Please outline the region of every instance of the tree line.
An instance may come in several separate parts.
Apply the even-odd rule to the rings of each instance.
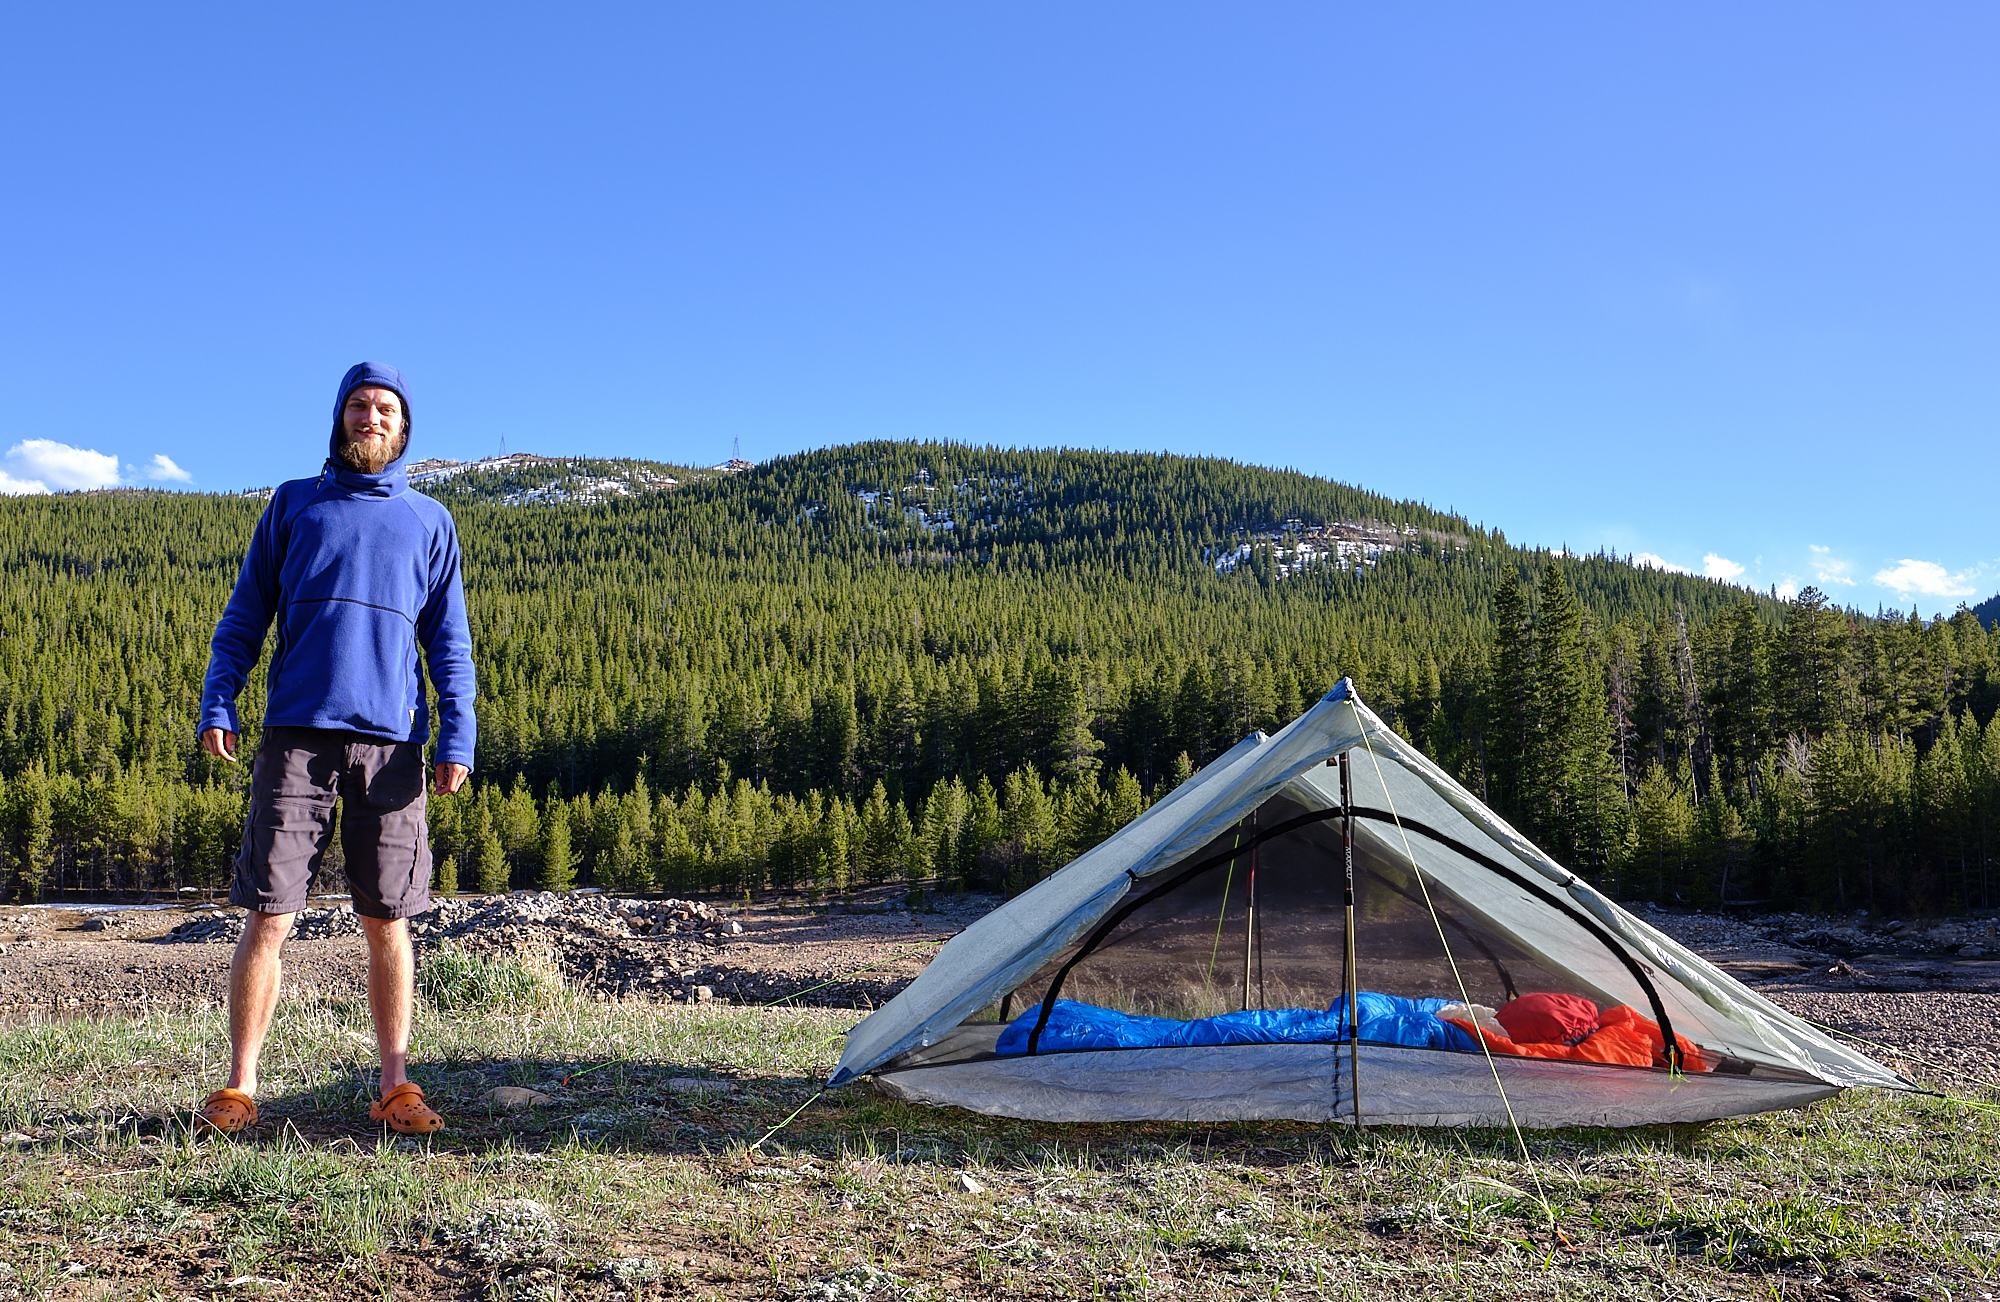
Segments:
[[[1995,635],[1968,613],[1933,622],[1843,612],[1812,591],[1789,602],[1617,561],[1525,551],[1456,517],[1301,475],[1191,458],[867,443],[599,504],[509,506],[490,477],[437,485],[459,521],[480,677],[478,770],[470,794],[432,802],[439,874],[459,889],[586,883],[670,891],[845,890],[866,882],[1017,888],[1058,867],[1253,729],[1276,730],[1347,674],[1382,716],[1563,859],[1625,897],[1881,908],[1986,908],[1994,801]],[[225,881],[241,818],[244,772],[197,754],[192,729],[208,641],[262,502],[221,496],[120,492],[0,501],[0,868],[9,891],[209,888]],[[1393,528],[1405,544],[1369,563],[1325,563],[1280,579],[1270,563],[1217,571],[1220,550],[1342,520]],[[260,674],[241,702],[249,748],[262,710]]]

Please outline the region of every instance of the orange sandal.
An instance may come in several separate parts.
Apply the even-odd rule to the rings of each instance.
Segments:
[[[372,1120],[386,1123],[391,1129],[403,1134],[428,1134],[440,1130],[444,1123],[443,1118],[425,1103],[422,1089],[413,1082],[406,1082],[393,1088],[378,1102],[371,1105],[369,1115]]]
[[[197,1120],[201,1128],[212,1132],[228,1134],[235,1133],[255,1124],[258,1112],[255,1102],[246,1092],[232,1088],[222,1088],[213,1092],[204,1099],[197,1114]]]

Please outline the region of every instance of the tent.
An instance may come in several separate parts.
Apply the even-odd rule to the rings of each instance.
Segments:
[[[1852,1087],[1915,1089],[1911,1081],[1813,1029],[1625,910],[1549,857],[1383,723],[1345,681],[1278,734],[1249,736],[1104,842],[956,935],[910,986],[851,1030],[830,1086],[868,1075],[889,1096],[1021,1118],[1058,1121],[1286,1119],[1357,1124],[1611,1126],[1698,1121],[1802,1105]],[[1607,1029],[1543,1046],[1506,1037],[1530,1006],[1581,1009]],[[1597,1053],[1616,1020],[1631,1044],[1650,1036],[1651,1057]]]

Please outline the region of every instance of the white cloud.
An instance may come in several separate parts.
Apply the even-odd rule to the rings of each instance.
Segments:
[[[1671,573],[1691,574],[1692,570],[1687,567],[1676,564],[1650,552],[1633,554],[1630,558],[1630,563],[1637,567],[1653,569]]]
[[[1797,596],[1799,589],[1797,581],[1793,578],[1787,577],[1776,585],[1775,594],[1780,600],[1790,600]]]
[[[1903,596],[1919,595],[1937,598],[1970,597],[1978,591],[1968,580],[1968,573],[1949,574],[1941,564],[1904,558],[1893,568],[1880,571],[1874,575],[1874,582],[1894,589]]]
[[[193,483],[191,474],[179,466],[171,459],[163,454],[155,454],[150,463],[142,473],[144,478],[156,481],[168,481],[186,483]]]
[[[16,444],[6,452],[4,467],[0,470],[16,482],[37,482],[45,486],[39,491],[92,489],[113,486],[119,482],[119,465],[115,456],[43,439],[29,439]]]
[[[1732,582],[1745,572],[1745,566],[1711,552],[1703,557],[1703,573],[1706,577]]]
[[[1855,586],[1857,581],[1846,573],[1850,563],[1832,558],[1830,546],[1808,545],[1815,557],[1816,581],[1825,584],[1838,584],[1846,586]]]
[[[0,495],[22,495],[106,488],[143,479],[158,482],[193,483],[192,475],[164,454],[155,454],[144,467],[127,464],[121,477],[117,456],[45,439],[30,439],[15,443],[0,459]]]

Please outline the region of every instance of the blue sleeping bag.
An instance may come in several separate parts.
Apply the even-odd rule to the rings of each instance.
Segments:
[[[1069,1050],[1277,1043],[1341,1042],[1348,1038],[1344,999],[1328,1010],[1303,1009],[1249,1010],[1189,1021],[1136,1015],[1058,998],[1037,1044],[1037,1053]],[[1453,1001],[1441,999],[1413,999],[1364,991],[1359,994],[1360,1016],[1359,1039],[1372,1042],[1472,1052],[1479,1049],[1469,1035],[1434,1015]],[[1039,1002],[1013,1021],[1000,1035],[995,1051],[1002,1055],[1024,1054],[1041,1011]]]

